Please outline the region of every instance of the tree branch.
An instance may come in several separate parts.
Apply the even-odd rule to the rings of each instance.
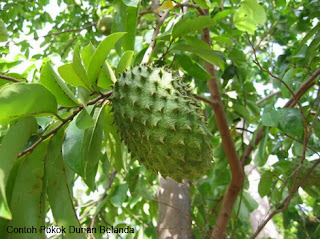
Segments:
[[[85,106],[81,105],[68,117],[61,122],[58,126],[48,133],[44,135],[31,146],[22,152],[18,155],[18,158],[23,156],[31,152],[42,142],[46,139],[53,135],[63,126],[70,121],[72,121],[75,116],[80,112],[81,112],[84,107]],[[86,105],[92,105],[96,103],[100,100],[109,98],[112,92],[113,91],[109,91],[108,93],[102,94],[97,98],[87,103],[89,104]]]
[[[153,33],[151,42],[149,46],[146,51],[142,61],[143,64],[147,64],[149,62],[151,55],[152,52],[155,46],[156,42],[156,38],[160,30],[160,28],[167,17],[170,11],[170,9],[167,9],[163,14],[159,20],[155,29]]]
[[[223,198],[222,203],[216,222],[214,229],[212,233],[212,237],[217,239],[224,238],[225,231],[231,216],[231,213],[236,200],[242,188],[244,179],[243,169],[241,166],[235,147],[229,128],[225,114],[222,101],[218,83],[216,78],[214,66],[206,61],[205,64],[205,69],[213,76],[208,82],[209,90],[211,94],[211,100],[216,104],[210,104],[214,111],[216,120],[221,137],[223,146],[227,157],[228,162],[230,166],[232,177],[231,181]],[[204,28],[202,32],[202,40],[211,46],[210,32],[208,28]],[[207,16],[208,14],[208,10],[203,10]]]
[[[21,81],[12,77],[4,75],[0,75],[0,79],[9,80],[7,81],[16,82],[21,82]]]
[[[269,95],[268,95],[264,98],[257,101],[256,104],[261,104],[267,101],[277,95],[281,94],[281,91],[277,91],[277,92],[272,93]]]

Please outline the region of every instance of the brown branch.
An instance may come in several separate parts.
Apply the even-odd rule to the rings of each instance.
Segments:
[[[159,20],[153,33],[151,42],[144,55],[142,62],[143,64],[147,64],[149,62],[151,55],[152,52],[155,46],[156,42],[156,38],[160,30],[160,28],[167,17],[169,15],[170,9],[169,9],[165,11]]]
[[[194,97],[197,99],[202,101],[211,105],[211,104],[215,104],[215,102],[213,100],[203,97],[199,95],[194,94]]]
[[[231,135],[225,114],[218,83],[216,78],[214,66],[206,61],[205,64],[205,68],[213,77],[208,81],[208,85],[211,96],[211,100],[216,104],[210,104],[214,112],[218,128],[221,136],[222,142],[232,174],[232,178],[223,198],[219,213],[216,222],[214,229],[212,233],[212,237],[217,239],[224,238],[225,231],[231,216],[231,213],[236,200],[242,188],[244,179],[243,169],[240,163],[235,147],[234,142]],[[209,45],[211,45],[210,31],[207,27],[202,30],[202,40]],[[207,16],[208,14],[208,10],[203,10]]]
[[[277,92],[272,93],[269,95],[268,95],[264,98],[257,101],[256,104],[261,104],[267,101],[277,95],[281,94],[281,91],[277,91]]]
[[[23,156],[31,152],[41,143],[46,139],[53,135],[63,126],[70,121],[74,120],[72,119],[85,107],[82,105],[80,105],[70,116],[65,119],[55,128],[51,131],[44,135],[39,139],[31,146],[22,152],[18,155],[18,158]],[[97,98],[87,103],[89,104],[86,105],[92,105],[96,103],[100,100],[102,99],[106,99],[111,96],[112,91],[109,91],[108,93],[102,94]]]
[[[4,75],[0,75],[0,79],[9,80],[7,81],[16,82],[21,82],[21,81],[12,77]]]
[[[296,96],[296,98],[300,99],[303,95],[304,94],[315,84],[315,80],[320,74],[320,68],[318,68],[306,81],[302,84],[295,94]],[[284,107],[286,108],[293,107],[295,105],[294,98],[291,98],[285,105]]]

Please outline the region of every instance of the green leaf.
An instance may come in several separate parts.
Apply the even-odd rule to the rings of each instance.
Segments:
[[[0,42],[4,42],[7,41],[9,36],[8,35],[7,30],[4,23],[0,20]]]
[[[293,68],[290,68],[284,75],[282,80],[290,87],[290,84],[292,80],[293,76]],[[292,95],[291,94],[287,88],[286,88],[284,84],[281,84],[280,88],[281,90],[281,94],[284,98],[288,98]]]
[[[257,25],[263,25],[266,21],[266,14],[264,9],[261,5],[260,6],[256,0],[246,0],[241,4],[240,8],[238,8],[233,17],[233,20],[235,27],[241,31],[245,31],[249,33],[250,34],[254,34],[255,30],[257,29]]]
[[[109,63],[108,64],[107,60],[103,67],[98,81],[98,86],[105,89],[111,89],[111,84],[115,83],[117,79]]]
[[[68,229],[71,225],[77,228],[81,226],[80,225],[76,215],[75,209],[73,205],[72,189],[70,189],[68,184],[65,165],[63,160],[62,153],[61,149],[64,138],[64,128],[61,128],[54,137],[51,138],[47,153],[45,169],[47,184],[47,191],[48,199],[52,212],[53,216],[58,227],[62,227],[62,226],[67,228],[65,236],[66,238],[75,239],[85,238],[84,233],[69,233]]]
[[[138,7],[136,7],[128,6],[126,10],[126,17],[125,30],[127,33],[123,38],[123,48],[125,51],[130,50],[134,50],[135,41],[136,35],[137,26],[138,14]]]
[[[77,106],[77,101],[75,97],[71,91],[58,75],[56,73],[49,62],[48,62],[43,66],[42,67],[40,77],[40,82],[50,90],[52,94],[56,97],[58,104],[65,107],[73,107]]]
[[[60,75],[63,79],[66,82],[76,87],[82,86],[81,87],[89,89],[88,88],[88,87],[77,74],[74,69],[73,65],[71,64],[67,64],[60,66],[58,69],[58,71]]]
[[[0,124],[7,123],[11,121],[25,116],[40,115],[48,115],[57,113],[57,102],[53,94],[47,89],[43,86],[39,84],[16,83],[14,84],[6,85],[0,89]]]
[[[81,56],[85,69],[88,70],[88,68],[90,61],[91,58],[96,49],[92,43],[91,42],[86,46],[85,46],[81,52]]]
[[[232,60],[233,64],[239,67],[240,67],[244,64],[247,64],[246,55],[243,53],[244,52],[236,49],[234,49],[229,53],[228,57]]]
[[[244,117],[246,121],[250,122],[251,121],[251,117],[250,113],[247,108],[243,105],[238,104],[234,104],[233,109],[240,115]]]
[[[228,15],[233,14],[237,11],[230,9],[226,10],[224,10],[220,12],[218,12],[215,16],[214,14],[213,21],[216,22],[222,19],[227,17]]]
[[[140,0],[122,0],[123,3],[127,6],[133,7],[137,7],[140,2]]]
[[[18,170],[15,183],[12,194],[12,197],[10,205],[12,213],[12,221],[9,222],[8,226],[12,226],[14,228],[21,228],[25,227],[28,228],[35,227],[38,229],[45,224],[45,216],[46,212],[45,207],[45,193],[44,170],[44,164],[49,140],[46,140],[39,145],[28,155],[22,159],[22,162]],[[13,233],[8,235],[8,239],[30,239],[30,234],[25,234]],[[44,231],[41,234],[39,229],[37,232],[32,234],[32,238],[44,239],[45,237]]]
[[[272,183],[272,178],[273,176],[271,172],[267,171],[261,176],[258,187],[258,191],[261,197],[263,197],[267,195],[271,192],[272,188],[271,189]]]
[[[114,33],[105,38],[99,45],[95,52],[94,53],[91,58],[88,67],[88,78],[90,83],[95,86],[97,83],[98,77],[101,69],[104,64],[107,57],[110,51],[114,46],[117,41],[123,36],[127,33],[119,32],[118,33]]]
[[[109,108],[105,108],[105,113],[104,132],[106,140],[107,145],[106,143],[107,154],[111,164],[117,171],[120,171],[123,167],[123,162],[121,142],[120,136],[117,132],[117,128],[116,127],[113,123],[114,121],[114,117],[110,107]]]
[[[125,52],[124,52],[117,66],[117,73],[123,73],[130,65],[131,64],[134,53],[135,52],[130,50]]]
[[[79,129],[76,125],[76,123],[74,119],[69,125],[67,129],[66,134],[65,140],[62,147],[63,155],[63,157],[67,166],[72,170],[81,176],[84,177],[84,164],[82,155],[81,151],[84,146],[83,142],[84,130]]]
[[[91,127],[85,130],[83,139],[82,154],[83,160],[85,167],[85,181],[90,189],[94,190],[96,186],[95,182],[95,178],[98,166],[98,163],[102,155],[101,149],[103,136],[103,131],[105,111],[103,106],[99,109],[95,109],[93,112],[94,125]]]
[[[90,99],[91,94],[90,91],[89,92],[86,88],[79,86],[78,89],[78,93],[81,103],[86,107],[87,104]]]
[[[182,44],[178,44],[172,48],[172,50],[176,50],[185,51],[191,52],[199,56],[210,63],[219,66],[223,71],[224,69],[224,62],[220,55],[214,51],[210,49],[198,48],[190,45]]]
[[[250,213],[255,209],[258,207],[258,203],[252,198],[248,192],[244,191],[242,197],[241,204],[239,197],[237,199],[235,205],[240,205],[239,212],[239,216],[241,220],[246,220],[250,217]]]
[[[130,193],[133,194],[134,194],[142,196],[143,198],[152,201],[150,200],[154,200],[154,198],[153,193],[149,191],[147,187],[147,183],[145,182],[141,176],[140,175],[135,185],[134,190]]]
[[[320,23],[318,23],[315,27],[310,30],[301,41],[300,44],[299,50],[304,46],[311,37],[319,32],[320,28]]]
[[[311,64],[310,63],[314,57],[318,54],[319,50],[320,42],[320,36],[319,36],[312,40],[312,41],[307,49],[305,56],[307,57],[305,57],[305,61],[307,64]]]
[[[108,62],[106,61],[102,68],[102,69],[100,72],[98,82],[98,87],[100,87],[104,89],[111,89],[111,84],[115,82],[116,80],[116,78],[112,69]],[[88,69],[89,64],[90,60],[96,49],[90,42],[86,47],[82,50],[81,55],[82,58],[86,69]]]
[[[186,55],[184,54],[176,54],[175,57],[179,64],[188,74],[196,79],[205,81],[211,78],[212,76],[196,62],[192,61],[192,59]]]
[[[211,17],[207,16],[199,16],[195,18],[189,18],[182,23],[183,24],[176,25],[173,29],[172,35],[174,38],[182,36],[204,28],[210,27],[216,24],[215,23]]]
[[[194,0],[194,2],[202,8],[204,9],[208,9],[209,8],[207,4],[206,0]]]
[[[195,47],[200,47],[206,49],[210,49],[211,51],[211,47],[206,43],[199,38],[198,37],[190,36],[184,36],[183,39],[186,40],[187,44]]]
[[[127,197],[128,185],[128,184],[124,183],[126,184],[120,184],[115,187],[112,191],[109,196],[110,200],[111,203],[116,207],[121,207],[123,202],[125,201]]]
[[[264,126],[271,127],[278,127],[279,121],[280,121],[280,117],[279,113],[275,110],[271,109],[272,110],[265,110],[261,118],[262,119],[262,123]]]
[[[94,121],[90,115],[87,111],[86,109],[83,109],[77,116],[75,120],[76,122],[76,126],[80,129],[86,129],[90,127],[94,124]]]
[[[216,41],[218,43],[228,44],[229,46],[233,46],[233,44],[232,39],[231,41],[229,37],[219,36],[217,37],[211,37],[211,38],[213,42],[214,45]]]
[[[86,87],[89,89],[91,89],[91,85],[88,79],[87,73],[83,65],[82,64],[80,56],[80,49],[79,42],[74,49],[73,60],[72,65],[74,69],[74,71],[78,76]]]
[[[267,127],[265,127],[263,133],[264,136],[263,137],[259,145],[258,151],[256,157],[255,156],[255,161],[256,165],[260,166],[260,167],[264,166],[268,158],[267,149],[268,138],[269,128]]]
[[[281,109],[278,111],[280,115],[280,120],[279,129],[284,132],[292,136],[302,137],[300,136],[302,136],[304,132],[303,119],[300,110],[295,108],[283,108],[285,109]]]
[[[320,138],[320,120],[317,118],[316,118],[313,125],[313,131],[318,138],[319,140]]]
[[[9,208],[7,204],[7,200],[5,191],[8,178],[12,168],[14,164],[14,160],[18,157],[18,155],[26,144],[31,135],[37,132],[38,126],[36,120],[32,117],[27,117],[18,121],[18,122],[11,126],[8,132],[4,137],[1,143],[0,152],[0,188],[1,192],[0,197],[0,217],[2,217],[11,220],[12,216]]]

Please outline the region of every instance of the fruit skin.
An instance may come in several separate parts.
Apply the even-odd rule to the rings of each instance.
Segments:
[[[113,87],[113,92],[111,98],[115,121],[122,140],[124,141],[133,157],[135,157],[150,170],[156,173],[159,172],[164,177],[168,176],[180,182],[183,179],[193,179],[194,177],[203,175],[207,170],[211,168],[212,154],[211,134],[207,128],[200,106],[197,101],[193,96],[190,89],[173,73],[163,68],[155,68],[144,65],[134,67],[132,70],[123,73]]]
[[[99,19],[96,25],[97,30],[102,34],[105,35],[109,35],[111,32],[112,25],[113,19],[114,18],[110,15],[107,15]]]

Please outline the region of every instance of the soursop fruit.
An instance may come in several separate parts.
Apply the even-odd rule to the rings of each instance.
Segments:
[[[96,27],[99,32],[104,35],[109,35],[111,33],[113,18],[111,15],[107,15],[99,19],[96,25]]]
[[[113,87],[113,92],[111,98],[115,122],[118,128],[121,138],[127,146],[133,157],[135,157],[150,170],[157,173],[158,171],[164,177],[168,176],[180,182],[183,179],[191,179],[197,176],[201,176],[211,167],[212,155],[211,134],[208,130],[199,104],[192,94],[187,85],[182,82],[177,75],[163,68],[156,68],[144,65],[141,65],[123,73]]]

